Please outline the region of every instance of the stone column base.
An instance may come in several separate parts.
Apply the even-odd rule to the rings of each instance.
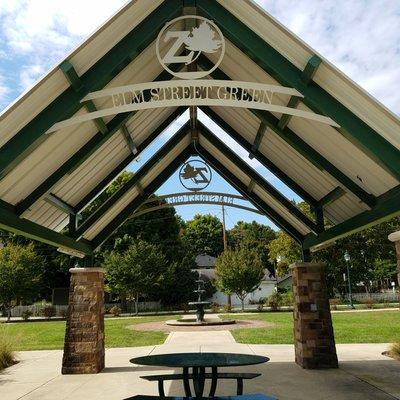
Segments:
[[[291,266],[293,279],[294,305],[294,333],[295,355],[296,363],[306,369],[338,368],[338,363],[334,338],[330,308],[325,277],[324,264],[316,263],[295,263]]]
[[[70,268],[71,278],[65,340],[64,347],[64,352],[62,364],[62,374],[87,374],[100,372],[104,367],[105,356],[104,347],[104,274],[103,269],[99,268]]]

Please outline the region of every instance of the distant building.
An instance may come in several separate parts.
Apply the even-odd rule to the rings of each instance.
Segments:
[[[277,290],[275,289],[277,280],[270,273],[266,268],[264,277],[258,288],[248,295],[245,300],[245,304],[256,303],[262,298],[265,298],[273,294]],[[213,281],[216,277],[216,272],[214,267],[216,258],[206,254],[203,254],[196,257],[195,262],[197,267],[196,270],[203,276]],[[207,300],[223,305],[227,303],[227,295],[219,291],[218,291],[211,297],[213,298]],[[240,306],[242,301],[235,295],[231,297],[232,306]]]
[[[195,260],[196,266],[196,268],[201,269],[207,269],[214,268],[216,257],[211,256],[207,254],[201,254],[197,256]]]

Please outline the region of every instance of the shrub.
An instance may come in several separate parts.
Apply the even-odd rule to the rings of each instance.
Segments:
[[[268,297],[266,303],[267,306],[270,307],[271,311],[278,311],[282,305],[282,294],[277,292]]]
[[[111,314],[115,317],[119,317],[120,316],[122,311],[120,307],[116,306],[114,306],[109,310]]]
[[[7,335],[5,329],[0,329],[0,370],[1,370],[16,363],[15,356],[13,350],[14,343],[13,342],[10,335]]]
[[[56,315],[56,311],[55,307],[51,306],[47,306],[43,308],[42,312],[44,317],[48,320],[49,320]]]
[[[281,297],[281,305],[284,306],[293,306],[294,302],[294,296],[292,291],[288,291],[288,292],[282,294]]]
[[[220,310],[220,306],[217,302],[213,302],[212,304],[211,302],[210,309],[212,313],[218,313]]]
[[[338,298],[333,298],[329,300],[330,306],[331,306],[331,310],[337,310],[337,306],[341,304],[341,300]]]
[[[27,310],[23,312],[21,316],[22,316],[23,320],[25,321],[29,320],[29,319],[33,314],[33,312],[29,310]]]
[[[66,319],[68,310],[66,309],[61,309],[59,312],[60,317],[64,318],[65,319]]]
[[[391,357],[396,358],[394,359],[400,360],[400,342],[396,342],[391,345],[389,352]]]
[[[265,306],[261,303],[260,302],[257,306],[257,311],[261,312],[262,310],[263,312],[263,306]]]
[[[364,300],[363,301],[363,302],[366,306],[366,308],[371,309],[373,308],[375,303],[373,299],[372,298],[368,298]]]
[[[233,310],[231,305],[227,304],[223,306],[223,311],[226,313],[231,313],[232,311]]]

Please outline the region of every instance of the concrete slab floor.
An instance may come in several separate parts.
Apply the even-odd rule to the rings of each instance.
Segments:
[[[174,371],[152,367],[135,366],[129,363],[129,358],[160,352],[211,351],[226,351],[267,355],[271,360],[267,364],[235,368],[240,371],[262,372],[262,377],[244,383],[244,393],[265,393],[275,396],[281,400],[387,400],[400,399],[400,363],[382,356],[381,352],[387,349],[387,344],[349,344],[337,346],[340,363],[340,369],[319,371],[304,370],[293,363],[294,351],[292,345],[255,345],[235,344],[226,333],[220,343],[216,342],[219,332],[210,332],[211,336],[202,335],[195,342],[195,336],[182,332],[168,339],[165,345],[130,348],[106,349],[106,368],[102,373],[95,375],[76,375],[62,376],[60,372],[62,351],[36,351],[19,353],[20,363],[5,370],[0,376],[0,400],[7,400],[81,400],[118,400],[137,394],[157,394],[157,384],[140,379],[141,375],[154,374],[160,371]],[[236,393],[235,382],[219,381],[217,395],[227,395]],[[170,382],[165,385],[166,395],[183,395],[183,389],[179,382]]]

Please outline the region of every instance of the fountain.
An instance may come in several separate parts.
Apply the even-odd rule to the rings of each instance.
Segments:
[[[205,292],[204,285],[204,280],[201,279],[201,274],[199,271],[199,278],[196,282],[198,286],[196,290],[193,292],[198,294],[198,298],[197,301],[187,303],[191,306],[195,306],[196,308],[196,322],[199,323],[204,323],[204,315],[205,313],[204,308],[212,303],[207,301],[202,301],[201,298],[202,294]]]
[[[185,317],[181,319],[177,320],[172,320],[166,321],[166,325],[181,326],[193,326],[216,325],[224,325],[231,324],[235,323],[235,320],[223,320],[218,317],[212,318],[204,318],[205,314],[205,308],[212,303],[208,301],[202,301],[202,296],[205,292],[204,285],[205,281],[201,279],[201,273],[199,270],[198,275],[198,280],[196,280],[197,285],[197,289],[192,292],[197,293],[197,301],[193,301],[188,303],[189,306],[195,306],[196,310],[196,319],[189,317]]]

